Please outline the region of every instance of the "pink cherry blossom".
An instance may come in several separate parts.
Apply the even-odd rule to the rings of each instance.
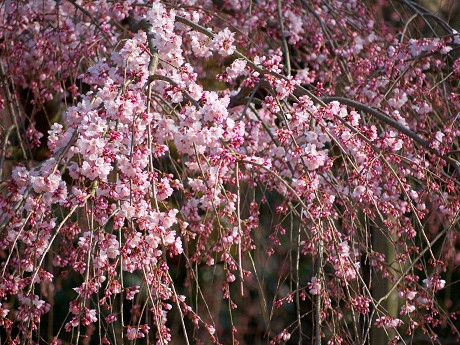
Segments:
[[[241,343],[251,339],[272,344],[312,342],[330,344],[386,342],[392,344],[421,336],[454,342],[459,333],[455,306],[441,290],[456,291],[459,279],[454,267],[459,262],[459,145],[458,114],[460,110],[458,47],[460,43],[454,7],[424,8],[422,3],[375,3],[358,0],[272,1],[74,1],[17,1],[0,5],[0,71],[3,88],[0,94],[0,325],[5,338],[13,343],[119,343],[144,338],[151,343]],[[391,330],[376,340],[376,327]]]
[[[311,282],[308,283],[309,289],[310,294],[315,295],[317,295],[321,293],[321,284],[317,277],[312,277]]]

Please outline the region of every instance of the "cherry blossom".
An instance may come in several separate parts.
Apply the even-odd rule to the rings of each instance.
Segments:
[[[308,283],[309,289],[310,294],[315,295],[317,295],[321,293],[321,286],[320,279],[319,281],[316,277],[312,277],[311,281],[312,282]]]

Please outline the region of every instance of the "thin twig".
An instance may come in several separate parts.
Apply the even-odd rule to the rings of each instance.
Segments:
[[[239,170],[239,166],[238,162],[236,162],[235,167],[236,184],[237,192],[237,217],[239,237],[240,237],[238,245],[238,260],[240,279],[240,288],[241,296],[244,296],[244,291],[243,286],[244,280],[242,264],[242,252],[243,232],[241,224],[241,213],[240,209],[241,205],[240,200],[241,200],[240,189]]]
[[[19,115],[15,111],[13,107],[13,101],[12,97],[17,95],[12,95],[9,89],[8,82],[8,78],[6,75],[4,67],[2,62],[0,62],[0,70],[1,82],[3,85],[3,91],[6,98],[6,104],[12,121],[15,127],[17,136],[18,136],[18,140],[24,159],[28,160],[28,156],[25,149],[23,142],[21,138],[20,128],[18,122]],[[30,154],[30,158],[32,155]],[[29,148],[29,154],[30,150]]]
[[[322,296],[321,298],[322,293],[320,291],[315,297],[315,341],[316,345],[321,345],[321,304]],[[321,282],[323,265],[322,260],[323,251],[322,234],[322,229],[321,225],[318,229],[318,233],[319,237],[318,244],[317,260],[316,267],[316,273]]]
[[[291,68],[290,57],[289,48],[286,37],[284,27],[284,23],[281,8],[281,0],[277,0],[277,10],[280,27],[282,44],[285,60],[287,72],[287,75],[290,76],[291,74]]]
[[[13,125],[6,130],[4,142],[2,148],[2,152],[0,152],[0,180],[2,180],[3,172],[3,165],[6,154],[6,151],[8,143],[9,137],[11,133],[15,126]]]

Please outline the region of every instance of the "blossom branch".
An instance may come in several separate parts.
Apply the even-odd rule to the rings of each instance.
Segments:
[[[376,118],[389,125],[412,139],[426,149],[437,156],[447,161],[453,165],[456,171],[458,176],[460,177],[460,163],[456,160],[450,157],[446,157],[446,155],[442,155],[435,149],[430,146],[430,143],[419,136],[408,128],[405,127],[399,123],[383,113],[368,106],[359,102],[347,98],[341,97],[323,97],[322,100],[327,103],[337,101],[343,104],[348,105],[366,112]]]

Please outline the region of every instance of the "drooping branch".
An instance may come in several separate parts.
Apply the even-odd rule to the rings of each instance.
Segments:
[[[387,115],[371,107],[364,104],[347,98],[341,97],[325,97],[321,99],[327,103],[337,101],[341,103],[355,108],[365,112],[411,138],[417,143],[430,152],[440,158],[445,160],[454,166],[458,176],[460,179],[460,163],[456,160],[449,156],[449,152],[443,155],[437,150],[431,146],[429,142],[422,138],[414,132],[393,119]]]
[[[431,153],[453,165],[459,177],[460,177],[460,163],[451,157],[450,158],[451,152],[441,153],[430,145],[430,143],[411,130],[382,112],[362,103],[343,97],[323,97],[316,102],[324,106],[329,103],[336,101],[342,104],[350,106],[365,112],[380,121],[390,126],[401,133],[406,135]],[[248,87],[243,87],[238,94],[231,97],[229,107],[234,107],[245,104],[249,95],[251,94],[252,89]],[[307,91],[302,87],[296,87],[293,93],[297,98],[306,95],[310,96],[311,92]],[[266,80],[262,79],[259,84],[259,88],[270,88],[271,84]]]

